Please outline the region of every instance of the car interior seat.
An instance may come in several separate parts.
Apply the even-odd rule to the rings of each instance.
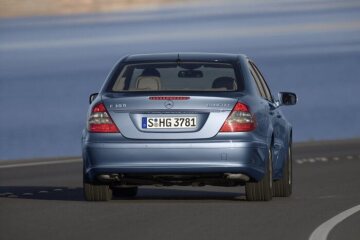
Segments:
[[[161,85],[160,78],[155,76],[141,76],[137,78],[136,89],[139,90],[159,90],[161,89]]]
[[[212,85],[212,89],[215,89],[220,90],[218,89],[225,90],[235,90],[237,89],[237,85],[236,84],[235,79],[234,79],[230,77],[219,77],[214,80]]]
[[[161,88],[161,84],[160,73],[155,69],[151,68],[149,69],[145,69],[141,75],[137,78],[136,83],[136,89],[139,90],[148,90],[153,91],[160,90]]]

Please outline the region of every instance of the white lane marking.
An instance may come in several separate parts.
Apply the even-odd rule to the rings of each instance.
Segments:
[[[4,193],[0,193],[0,196],[4,196],[11,195],[13,194],[10,192],[6,192]]]
[[[30,196],[34,194],[32,193],[24,193],[21,195],[26,196]]]
[[[54,191],[56,192],[57,191],[63,191],[63,189],[59,188],[55,189],[52,190]]]
[[[357,156],[353,155],[346,155],[348,156],[338,157],[329,157],[331,158],[323,157],[306,158],[302,159],[296,159],[295,162],[299,164],[308,163],[306,162],[310,163],[323,162],[323,163],[327,162],[331,160],[336,161],[338,161],[342,159],[345,160],[345,159],[350,160],[356,159],[357,157],[360,158],[360,155]]]
[[[329,160],[325,157],[320,157],[319,160],[323,162],[327,162]]]
[[[297,160],[295,161],[299,164],[302,164],[303,162],[303,160]]]
[[[350,216],[359,211],[360,211],[360,205],[358,205],[340,213],[322,224],[314,230],[310,236],[309,240],[326,240],[331,230],[338,224]]]
[[[67,160],[56,160],[50,161],[38,162],[20,163],[10,164],[4,165],[0,165],[0,169],[9,168],[26,167],[36,166],[47,165],[58,164],[71,163],[80,162],[83,160],[81,159],[71,159]]]

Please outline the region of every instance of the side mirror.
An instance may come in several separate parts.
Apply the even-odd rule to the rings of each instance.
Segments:
[[[297,102],[297,97],[295,93],[289,92],[281,92],[280,91],[279,96],[280,105],[284,105],[288,106],[291,105],[295,105]]]
[[[89,103],[91,104],[95,99],[98,95],[98,93],[92,93],[89,97]]]

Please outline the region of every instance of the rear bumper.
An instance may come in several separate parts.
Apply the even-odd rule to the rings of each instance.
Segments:
[[[220,142],[184,143],[156,142],[150,143],[97,143],[87,142],[83,144],[84,171],[86,179],[93,181],[100,174],[165,174],[195,174],[218,173],[240,173],[245,174],[256,181],[261,180],[264,175],[265,163],[268,153],[266,143],[254,142],[219,141]]]

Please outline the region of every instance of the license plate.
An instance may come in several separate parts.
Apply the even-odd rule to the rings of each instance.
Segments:
[[[195,117],[143,117],[142,120],[142,128],[145,129],[152,129],[156,128],[157,129],[162,128],[166,129],[173,128],[196,128],[197,122],[197,118]]]

